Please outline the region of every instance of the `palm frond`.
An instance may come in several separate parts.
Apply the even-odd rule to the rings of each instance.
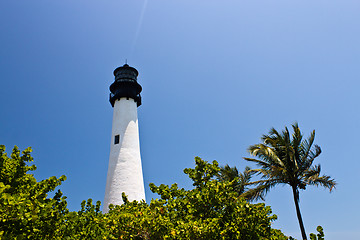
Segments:
[[[336,181],[329,176],[325,175],[322,176],[317,178],[313,180],[308,181],[308,184],[311,185],[319,186],[319,185],[329,189],[331,193],[331,191],[336,188]]]
[[[259,181],[259,183],[265,181],[273,181],[285,183],[288,183],[292,180],[285,177],[284,179],[284,176],[283,169],[274,170],[258,169],[251,169],[249,172],[253,174],[260,175],[260,178],[263,179]],[[253,182],[248,182],[249,185],[255,183]]]
[[[254,162],[259,166],[265,169],[269,169],[271,168],[271,164],[268,163],[261,160],[250,158],[248,158],[244,157],[245,160],[252,162]]]
[[[310,153],[312,146],[313,143],[315,138],[315,130],[313,130],[310,135],[308,139],[305,139],[302,143],[300,147],[302,152],[302,157],[304,158],[308,158],[308,154]]]
[[[271,172],[268,170],[261,168],[259,169],[252,169],[248,171],[252,174],[260,175],[259,174],[263,175],[262,176],[262,178],[270,177]]]
[[[300,145],[302,141],[303,136],[301,132],[297,122],[296,122],[292,125],[293,131],[292,137],[293,141],[292,139],[292,145],[294,148],[298,148]]]
[[[336,183],[334,179],[331,179],[331,177],[326,175],[320,176],[320,173],[321,169],[320,165],[315,165],[317,166],[314,166],[304,173],[304,182],[305,180],[307,184],[312,185],[318,186],[322,186],[329,189],[331,193],[331,191],[336,188]]]
[[[262,184],[258,186],[255,188],[250,189],[243,193],[241,196],[247,198],[245,199],[249,199],[251,201],[256,201],[260,199],[263,200],[265,196],[270,189],[278,184],[277,182],[265,181],[264,184]]]
[[[217,177],[218,180],[222,181],[226,181],[233,182],[233,187],[235,192],[236,192],[240,195],[246,191],[247,189],[246,185],[247,186],[251,179],[251,176],[255,173],[251,172],[250,173],[251,168],[247,166],[244,171],[243,173],[240,173],[236,167],[230,167],[228,164],[220,168],[220,171]]]
[[[258,144],[256,145],[251,146],[248,148],[248,152],[252,155],[261,159],[265,162],[272,165],[281,165],[282,167],[283,163],[282,164],[281,160],[273,149],[263,144]],[[245,158],[246,160],[250,158]],[[252,160],[247,160],[250,161]]]
[[[253,174],[251,171],[251,168],[248,166],[246,166],[244,171],[242,175],[241,173],[240,179],[241,177],[242,182],[246,184],[249,183]]]
[[[320,165],[316,165],[309,168],[309,169],[305,171],[303,177],[304,175],[304,179],[314,179],[318,177],[320,175],[321,167]]]
[[[315,130],[313,130],[309,138],[303,141],[301,145],[300,146],[300,152],[301,170],[303,170],[303,171],[309,168],[313,163],[314,159],[320,155],[321,153],[321,148],[317,145],[313,145],[315,137]]]
[[[248,185],[255,185],[256,187],[262,185],[266,185],[271,183],[274,184],[284,184],[283,179],[278,178],[280,179],[273,178],[275,179],[260,180],[249,182]]]
[[[220,175],[218,177],[219,179],[227,181],[231,181],[238,177],[239,177],[239,172],[237,168],[235,167],[230,167],[227,163],[225,166],[220,168]]]
[[[322,151],[320,147],[318,145],[314,145],[314,146],[313,150],[310,151],[307,158],[304,162],[306,163],[306,168],[309,168],[312,164],[315,158],[316,158],[320,155]]]

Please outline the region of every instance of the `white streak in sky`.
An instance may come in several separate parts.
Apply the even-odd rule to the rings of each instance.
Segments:
[[[130,55],[132,56],[138,39],[140,31],[142,27],[144,15],[145,15],[145,11],[147,6],[148,0],[144,0],[143,8],[142,9],[138,24],[135,35],[132,45],[131,51]]]

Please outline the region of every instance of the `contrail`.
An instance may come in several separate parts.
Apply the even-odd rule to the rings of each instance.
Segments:
[[[144,0],[144,2],[141,13],[138,24],[135,35],[132,45],[131,49],[130,56],[132,56],[137,42],[138,38],[143,22],[143,20],[145,12],[147,6],[148,0]]]

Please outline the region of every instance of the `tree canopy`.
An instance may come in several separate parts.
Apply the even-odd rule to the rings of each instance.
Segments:
[[[299,206],[299,189],[305,190],[307,185],[322,186],[331,190],[335,188],[336,184],[335,180],[326,175],[320,175],[321,165],[313,165],[314,160],[320,155],[321,149],[318,145],[314,145],[315,133],[314,129],[306,140],[304,138],[297,123],[292,125],[293,132],[292,135],[286,126],[282,132],[278,132],[276,129],[272,128],[268,135],[263,135],[262,139],[263,143],[257,144],[249,147],[248,152],[258,158],[246,158],[244,159],[255,163],[261,168],[249,170],[252,172],[261,176],[261,180],[251,182],[250,184],[257,186],[247,192],[247,196],[254,199],[263,198],[270,189],[281,184],[289,185],[292,190],[298,219],[303,239],[306,239],[306,235]]]
[[[10,157],[7,156],[4,146],[0,145],[0,238],[9,239],[53,239],[58,234],[67,212],[65,197],[63,197],[60,189],[56,192],[53,198],[48,198],[47,194],[52,191],[66,179],[64,175],[59,178],[53,177],[38,182],[30,172],[37,170],[35,165],[27,165],[34,160],[30,154],[31,148],[24,149],[21,156],[18,148],[14,147]]]
[[[195,167],[183,170],[193,182],[194,188],[189,190],[179,188],[177,184],[156,186],[150,183],[150,189],[159,195],[159,199],[152,199],[150,203],[140,202],[129,202],[123,194],[124,204],[119,206],[110,206],[109,212],[105,214],[100,211],[100,202],[93,204],[91,199],[82,202],[80,211],[72,212],[67,209],[66,200],[60,190],[56,191],[54,197],[50,198],[47,193],[55,190],[65,179],[65,175],[58,178],[52,177],[38,182],[31,173],[36,169],[35,165],[29,165],[33,160],[30,147],[21,153],[16,146],[9,158],[5,152],[5,147],[0,145],[0,239],[6,239],[198,239],[263,239],[288,239],[282,232],[271,227],[271,223],[276,219],[276,215],[271,213],[271,208],[262,203],[252,204],[246,202],[235,190],[238,183],[236,178],[230,181],[221,181],[217,179],[220,169],[216,161],[209,163],[199,158],[195,158]]]

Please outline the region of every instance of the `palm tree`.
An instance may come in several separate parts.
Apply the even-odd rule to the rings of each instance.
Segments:
[[[263,143],[254,145],[248,148],[249,153],[259,159],[249,158],[243,158],[248,161],[254,162],[261,168],[250,170],[250,171],[261,176],[261,180],[252,182],[250,184],[257,186],[246,193],[251,199],[256,200],[264,197],[269,190],[273,187],[280,184],[289,184],[292,190],[298,219],[303,239],[307,239],[303,223],[299,206],[299,189],[305,190],[307,185],[323,186],[331,191],[335,188],[336,182],[328,176],[324,175],[320,176],[320,165],[313,165],[315,158],[319,156],[321,152],[321,148],[317,145],[313,145],[315,134],[315,130],[313,130],[309,138],[304,139],[297,123],[292,125],[293,133],[291,137],[287,127],[280,133],[272,127],[268,135],[262,135]]]
[[[238,193],[240,195],[238,196],[243,196],[248,200],[250,199],[249,198],[243,194],[248,191],[247,185],[249,184],[251,177],[252,173],[250,171],[250,167],[245,167],[244,173],[240,173],[236,167],[230,167],[227,163],[225,166],[220,168],[220,171],[217,177],[219,181],[232,181],[236,180],[234,187],[234,191]]]

